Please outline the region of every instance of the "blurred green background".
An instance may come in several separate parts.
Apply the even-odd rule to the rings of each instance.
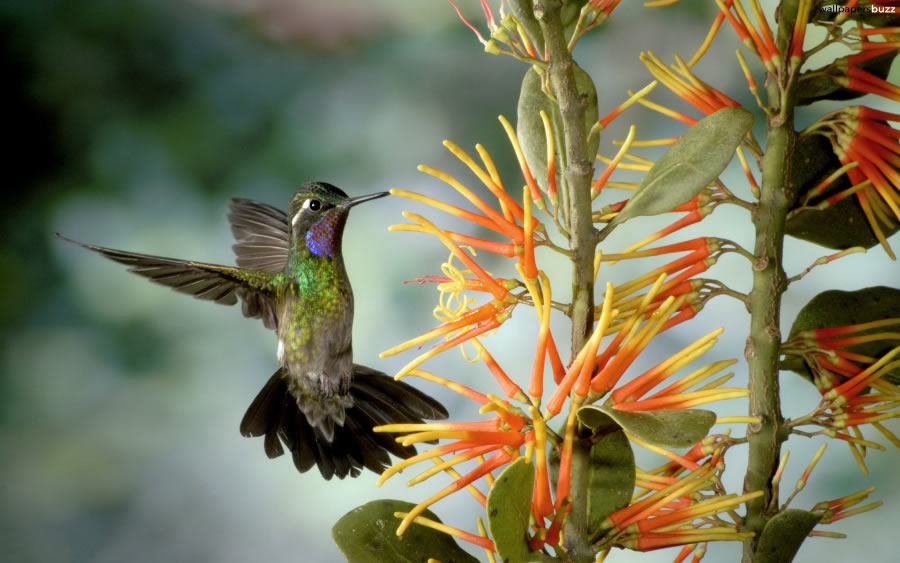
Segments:
[[[244,439],[236,428],[245,408],[275,367],[275,339],[259,323],[243,319],[238,310],[198,302],[125,273],[124,268],[52,237],[55,232],[105,246],[220,263],[233,263],[224,209],[230,197],[245,197],[284,207],[297,184],[314,179],[332,182],[354,196],[399,186],[454,200],[448,188],[414,170],[420,162],[449,170],[471,185],[473,181],[440,145],[445,137],[470,150],[479,141],[491,150],[509,187],[522,183],[496,115],[513,117],[523,67],[512,59],[487,56],[447,3],[434,1],[147,0],[15,1],[0,2],[6,136],[5,205],[0,252],[0,320],[3,332],[0,389],[0,547],[0,560],[14,562],[342,561],[330,538],[330,526],[345,512],[378,496],[420,500],[448,482],[444,475],[410,490],[399,476],[377,491],[374,475],[325,483],[315,471],[299,476],[288,459],[266,460],[260,440]],[[413,356],[378,359],[378,353],[433,326],[434,289],[400,282],[438,271],[448,252],[425,235],[386,232],[411,205],[394,197],[354,209],[345,237],[345,252],[357,299],[354,343],[357,361],[392,373]],[[608,27],[579,46],[578,55],[597,83],[601,116],[649,80],[637,54],[651,49],[665,59],[692,54],[711,21],[715,4],[695,2],[655,12],[624,1]],[[888,506],[832,527],[850,540],[813,539],[802,548],[798,561],[825,561],[865,554],[867,561],[896,561],[891,534],[900,510],[894,450],[870,453],[870,477],[863,477],[845,447],[833,443],[796,507],[845,495],[875,483]],[[706,361],[737,357],[737,384],[746,378],[742,356],[747,317],[741,305],[718,299],[695,322],[659,337],[634,368],[636,374],[718,325],[727,331]],[[900,269],[877,248],[816,271],[791,289],[783,314],[787,323],[810,296],[824,289],[898,283]],[[532,312],[522,309],[502,331],[483,340],[512,376],[528,374],[535,329]],[[733,33],[726,28],[697,72],[729,94],[752,105],[733,55]],[[635,108],[604,136],[600,151],[609,155],[627,123],[637,123],[639,138],[677,135],[682,125]],[[489,374],[452,351],[425,367],[488,392],[499,392]],[[723,208],[680,239],[712,232],[750,244],[746,212]],[[432,507],[446,522],[472,530],[480,507],[461,492]],[[816,404],[818,394],[798,377],[784,376],[785,415],[798,416]],[[784,487],[789,490],[819,442],[794,440]],[[788,245],[788,271],[796,273],[825,251],[792,239]],[[747,263],[727,257],[713,271],[738,289],[747,290]],[[442,399],[458,419],[476,419],[475,407],[425,382],[420,385]],[[616,233],[608,247],[621,248],[660,227],[649,219]],[[558,279],[553,296],[566,298],[566,262],[544,255],[542,265]],[[620,281],[657,265],[620,264],[603,275]],[[729,487],[739,490],[744,461],[737,450],[730,459]],[[738,545],[712,546],[708,560],[736,560]],[[485,256],[483,264],[499,275],[511,275],[508,264]],[[474,1],[463,4],[473,21],[483,24]],[[644,556],[645,561],[671,561],[674,551]],[[689,110],[658,89],[652,98]],[[741,415],[745,403],[736,400],[722,411]],[[432,210],[425,213],[442,225],[453,224]],[[807,122],[824,110],[816,108],[800,115]],[[731,169],[730,185],[739,187],[741,176]],[[659,461],[639,451],[646,468]],[[554,320],[560,334],[568,334],[562,318]],[[616,552],[614,562],[640,556]]]

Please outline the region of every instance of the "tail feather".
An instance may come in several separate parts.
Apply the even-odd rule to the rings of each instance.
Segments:
[[[354,365],[354,376],[351,387],[351,395],[355,388],[357,392],[367,392],[371,396],[377,396],[384,402],[396,406],[404,412],[405,416],[426,419],[444,419],[448,417],[448,413],[442,404],[431,397],[408,384],[394,379],[379,371],[360,365]]]
[[[334,426],[330,437],[317,426],[311,425],[290,392],[288,382],[282,369],[275,372],[251,404],[239,427],[244,436],[264,436],[264,448],[268,457],[274,458],[284,454],[284,446],[291,452],[295,466],[301,472],[306,472],[315,464],[324,478],[358,476],[363,468],[381,474],[390,462],[389,453],[405,459],[417,453],[415,447],[398,444],[391,435],[373,433],[372,426],[396,423],[421,423],[425,419],[441,419],[447,417],[447,412],[439,402],[405,383],[396,381],[383,373],[356,364],[350,388],[351,407],[347,409],[343,426]]]

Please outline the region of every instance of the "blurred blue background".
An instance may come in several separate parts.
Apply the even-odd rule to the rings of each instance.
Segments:
[[[447,137],[468,150],[481,141],[492,153],[508,186],[518,187],[517,166],[495,116],[513,117],[523,67],[512,59],[487,56],[446,2],[269,0],[108,0],[8,2],[0,3],[0,36],[6,79],[2,93],[8,142],[0,260],[0,320],[3,332],[0,389],[0,507],[0,560],[15,562],[341,561],[329,528],[343,513],[378,496],[420,501],[448,482],[445,475],[410,490],[399,476],[377,491],[374,474],[325,483],[315,471],[299,476],[289,459],[266,460],[261,441],[241,438],[237,424],[251,399],[275,368],[275,338],[257,322],[244,320],[238,310],[195,301],[126,273],[122,267],[53,237],[53,232],[111,247],[219,263],[233,263],[224,209],[230,197],[246,197],[284,208],[296,185],[310,179],[329,181],[354,196],[399,186],[458,201],[448,188],[414,170],[419,162],[446,169],[474,187],[475,183],[440,144]],[[413,356],[378,359],[378,353],[433,326],[434,288],[400,282],[438,271],[448,251],[424,235],[386,232],[410,204],[393,197],[356,208],[343,240],[357,301],[354,344],[357,361],[392,373]],[[577,54],[597,83],[602,116],[649,80],[637,54],[651,49],[664,59],[692,54],[713,18],[714,3],[692,3],[656,11],[623,1],[609,26],[579,46]],[[869,453],[870,477],[863,477],[844,445],[834,443],[795,505],[802,508],[876,484],[886,507],[831,527],[851,535],[849,540],[811,539],[797,561],[835,560],[864,554],[868,561],[896,561],[891,535],[898,515],[897,450]],[[737,357],[737,385],[747,378],[742,356],[747,318],[742,306],[723,298],[710,303],[697,320],[659,337],[632,370],[637,374],[717,326],[727,327],[720,343],[703,361]],[[877,248],[815,271],[787,293],[783,319],[786,324],[812,295],[829,288],[854,289],[877,283],[897,285],[900,269]],[[534,314],[523,307],[503,330],[483,340],[511,375],[523,379],[532,357],[520,351],[535,340]],[[725,28],[697,72],[726,92],[752,106],[734,57],[734,34]],[[604,135],[600,151],[611,156],[628,123],[637,123],[639,139],[678,135],[683,126],[635,107]],[[746,213],[738,208],[720,208],[701,227],[679,234],[679,240],[711,232],[753,246]],[[424,367],[491,393],[500,391],[482,366],[469,366],[455,350]],[[446,522],[472,530],[480,507],[462,492],[432,507]],[[815,405],[819,394],[796,376],[784,375],[785,416],[799,416]],[[784,486],[784,497],[820,442],[795,438]],[[748,290],[746,261],[727,256],[712,271],[738,290]],[[788,273],[796,273],[826,251],[792,239],[787,246]],[[634,221],[607,242],[617,250],[659,228],[658,220]],[[477,408],[428,383],[416,383],[441,398],[458,419],[477,419]],[[554,298],[567,298],[566,262],[543,254],[541,264],[556,280]],[[603,270],[605,278],[621,281],[658,265],[623,263]],[[728,487],[738,492],[745,461],[738,447],[729,459]],[[739,545],[712,546],[708,561],[737,560]],[[513,276],[508,264],[485,256],[482,264],[499,276]],[[748,198],[739,173],[731,169],[728,184]],[[659,88],[651,98],[690,111]],[[674,551],[646,554],[644,561],[671,561]],[[745,402],[734,401],[720,412],[743,415]],[[644,468],[660,463],[649,452],[638,452]],[[824,110],[820,106],[799,115],[807,123]],[[642,557],[628,552],[615,552],[613,562]],[[443,225],[454,224],[430,209],[423,212]],[[476,1],[465,9],[480,24]],[[557,318],[558,334],[567,335],[564,319]]]

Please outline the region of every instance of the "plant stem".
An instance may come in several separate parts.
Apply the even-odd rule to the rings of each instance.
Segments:
[[[749,369],[750,415],[759,417],[762,423],[748,426],[749,459],[744,484],[744,493],[761,490],[766,494],[748,502],[742,530],[755,532],[754,538],[745,541],[742,561],[750,563],[756,560],[755,551],[761,533],[778,506],[777,491],[771,486],[780,458],[780,448],[790,434],[781,412],[778,368],[781,342],[780,319],[781,298],[787,286],[782,261],[785,221],[793,196],[791,167],[796,140],[793,124],[794,95],[791,89],[783,90],[789,79],[783,76],[781,85],[771,77],[768,81],[768,100],[770,112],[767,123],[766,149],[762,162],[762,184],[758,209],[753,219],[756,234],[755,239],[752,289],[749,295],[751,323],[745,354]],[[781,8],[782,15],[777,34],[779,50],[786,54],[797,11],[797,0],[783,0]]]
[[[593,174],[593,155],[588,155],[587,130],[584,124],[586,100],[579,94],[575,79],[575,64],[569,52],[560,16],[561,4],[559,0],[537,0],[533,6],[534,14],[539,23],[549,58],[548,71],[553,92],[558,102],[562,120],[563,138],[565,150],[567,197],[571,257],[573,266],[573,281],[571,314],[572,328],[572,352],[573,356],[583,347],[593,329],[593,258],[597,237],[592,221],[590,189],[590,181]],[[564,549],[570,562],[593,562],[594,556],[587,531],[587,497],[590,445],[575,439],[572,456],[570,492],[574,501],[564,525]]]

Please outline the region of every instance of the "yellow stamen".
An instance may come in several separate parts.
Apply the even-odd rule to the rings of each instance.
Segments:
[[[553,128],[549,117],[545,111],[541,109],[540,114],[544,128],[546,144],[546,158],[548,174],[547,182],[548,196],[550,197],[552,206],[556,207],[558,203],[558,195],[555,193],[557,189],[556,182],[555,151],[554,139],[555,139]]]
[[[407,486],[412,486],[422,482],[434,475],[452,467],[459,463],[477,456],[470,451],[463,451],[446,460],[439,458],[432,458],[435,464],[432,468],[427,469],[412,479],[407,482]]]
[[[592,198],[596,197],[604,186],[611,173],[619,167],[622,160],[627,153],[635,139],[636,129],[634,125],[631,125],[625,141],[615,156],[610,162],[602,175],[593,185],[592,190]],[[628,166],[623,164],[623,169]]]
[[[453,177],[441,170],[425,165],[418,165],[418,170],[439,179],[455,189],[459,193],[477,208],[496,225],[495,229],[499,229],[516,242],[521,243],[521,233],[516,232],[517,227],[514,226],[501,215],[489,206],[469,189]]]
[[[790,450],[785,450],[785,451],[780,460],[779,464],[773,477],[771,482],[773,490],[777,493],[783,472],[789,459],[790,455]]]
[[[714,38],[721,26],[724,20],[724,17],[716,17],[714,22],[701,45],[687,64],[691,67],[695,65],[707,52]]]
[[[502,189],[494,182],[493,178],[478,165],[467,153],[454,143],[448,140],[444,140],[443,145],[447,148],[474,173],[489,190],[496,195],[504,193]],[[504,216],[509,222],[513,222],[513,216],[502,197],[498,197]]]
[[[681,526],[686,522],[707,516],[727,511],[750,500],[763,496],[764,492],[760,490],[738,496],[730,494],[698,503],[683,511],[685,515],[684,519],[666,526],[652,530],[659,533],[675,530]]]
[[[880,432],[896,447],[900,448],[900,439],[888,429],[878,422],[875,422],[871,424]]]
[[[488,536],[482,517],[478,515],[477,520],[477,524],[479,535],[482,537],[487,538]],[[489,563],[497,563],[492,550],[486,548],[485,551],[489,561]]]
[[[809,476],[821,458],[827,446],[827,443],[823,443],[817,451],[801,477],[798,481],[796,487],[795,487],[798,491],[803,489]]]
[[[688,117],[681,113],[650,101],[648,100],[641,99],[637,102],[646,107],[676,120],[684,122],[696,122],[693,119]]]
[[[516,155],[519,165],[527,184],[531,190],[531,195],[539,209],[544,210],[545,205],[536,185],[521,148],[514,128],[504,116],[500,115],[498,118],[507,134],[507,135]]]
[[[737,359],[729,359],[715,362],[711,364],[698,369],[683,377],[677,381],[671,384],[654,396],[676,393],[687,389],[694,385],[711,377],[723,369],[737,363]]]
[[[733,372],[726,374],[721,377],[698,388],[698,390],[707,390],[717,388],[724,384],[734,377],[735,374]]]
[[[653,409],[685,409],[712,402],[749,397],[749,390],[741,388],[723,388],[701,391],[696,391],[652,399],[647,399],[631,402],[625,402],[616,406],[621,410],[643,410],[644,404],[652,404]]]
[[[393,195],[422,203],[436,208],[449,214],[475,223],[481,226],[494,231],[501,232],[495,224],[487,218],[451,205],[436,199],[418,193],[400,189],[392,188],[389,192]]]
[[[615,167],[621,170],[644,172],[646,172],[650,169],[651,165],[643,165],[624,163],[620,163]],[[612,158],[612,159],[601,154],[597,154],[596,159],[610,167],[616,158]]]
[[[643,98],[653,90],[658,85],[658,81],[654,80],[646,86],[635,92],[629,91],[628,93],[630,97],[616,108],[606,117],[597,124],[601,126],[601,130],[614,118],[619,115],[639,100]]]
[[[645,140],[637,140],[632,143],[632,147],[649,147],[666,146],[674,144],[680,137],[671,137],[669,138],[665,138]],[[624,142],[621,140],[612,140],[613,144],[620,145]]]

